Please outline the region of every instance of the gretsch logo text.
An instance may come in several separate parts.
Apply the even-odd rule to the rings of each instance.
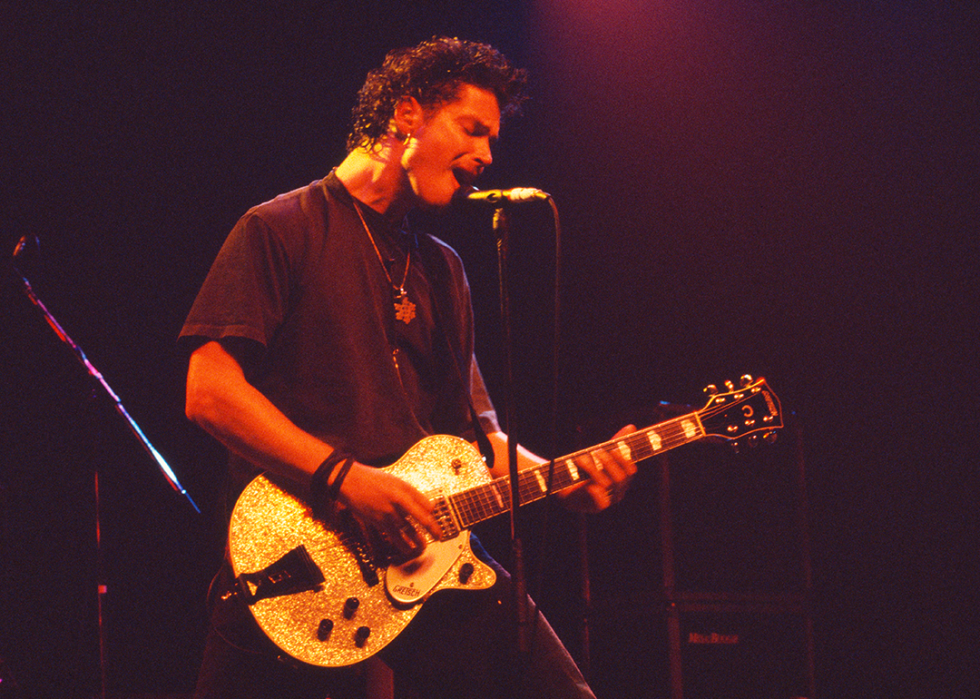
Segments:
[[[398,585],[393,588],[394,592],[407,597],[416,597],[421,594],[421,590],[416,588],[402,585]]]

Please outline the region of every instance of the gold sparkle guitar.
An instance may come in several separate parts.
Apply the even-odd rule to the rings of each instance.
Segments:
[[[314,517],[308,505],[291,491],[286,481],[262,474],[249,483],[235,504],[229,526],[229,554],[238,590],[263,632],[283,651],[300,661],[316,666],[339,667],[365,660],[386,646],[404,629],[431,595],[443,589],[488,589],[495,581],[495,573],[470,551],[469,527],[510,510],[510,478],[492,479],[478,450],[461,438],[440,435],[424,438],[386,471],[412,484],[429,497],[442,531],[438,541],[429,540],[423,554],[407,563],[395,564],[383,545],[366,541],[350,516],[342,513],[328,524]],[[551,491],[562,491],[588,478],[575,464],[575,458],[598,450],[620,450],[636,462],[707,437],[729,440],[772,438],[783,425],[780,403],[763,379],[744,377],[740,389],[726,383],[729,392],[714,392],[705,408],[555,460]],[[520,472],[519,505],[545,498],[548,486],[549,464]]]

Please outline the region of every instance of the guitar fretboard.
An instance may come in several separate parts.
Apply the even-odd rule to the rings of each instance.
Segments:
[[[605,443],[561,457],[554,462],[553,471],[549,463],[519,472],[519,504],[524,505],[543,498],[549,492],[557,492],[589,479],[588,474],[576,465],[575,458],[600,451],[619,451],[632,460],[639,461],[699,439],[706,436],[697,412],[695,412],[653,426]],[[467,529],[477,523],[509,511],[511,503],[511,486],[509,477],[503,477],[486,484],[451,495],[448,499],[457,515],[462,528]]]

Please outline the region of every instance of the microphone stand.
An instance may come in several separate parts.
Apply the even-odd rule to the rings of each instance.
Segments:
[[[523,551],[517,514],[520,506],[519,472],[517,460],[516,414],[514,392],[512,328],[510,307],[508,259],[509,255],[509,218],[502,201],[495,205],[493,225],[497,246],[501,318],[505,357],[505,423],[507,434],[507,449],[511,488],[510,531],[514,569],[512,575],[516,600],[515,610],[517,615],[518,649],[522,655],[528,651],[526,623],[526,579],[524,570]]]
[[[202,512],[181,484],[163,457],[150,442],[136,422],[128,413],[119,398],[96,367],[89,360],[82,349],[67,333],[34,291],[29,281],[16,264],[16,259],[26,246],[27,237],[23,236],[17,244],[13,254],[12,268],[22,281],[25,293],[30,301],[41,313],[47,323],[61,341],[68,346],[85,369],[103,388],[113,402],[115,409],[125,420],[132,433],[156,462],[159,468],[172,487],[186,498],[197,513]],[[101,502],[99,470],[96,465],[94,476],[97,606],[97,618],[100,676],[100,699],[107,699],[107,670],[106,635],[104,625],[104,599],[108,589],[105,575],[103,551],[101,541]]]
[[[508,256],[510,227],[505,205],[510,201],[548,201],[554,218],[555,232],[555,275],[553,368],[555,373],[552,395],[551,437],[553,450],[557,447],[557,437],[559,345],[561,242],[561,230],[557,208],[550,195],[535,189],[509,190],[522,195],[517,197],[496,196],[481,198],[494,206],[493,229],[497,243],[502,332],[505,352],[505,424],[510,482],[510,529],[513,565],[512,578],[516,635],[517,662],[514,666],[515,696],[529,697],[529,687],[525,686],[526,674],[530,664],[536,619],[531,619],[522,535],[518,513],[521,503],[516,410],[514,392],[512,321],[510,309]],[[554,463],[553,458],[550,463],[546,495],[550,495]],[[544,512],[544,526],[542,546],[547,538],[548,518],[547,506]]]
[[[512,576],[518,661],[515,665],[515,686],[523,690],[524,671],[529,659],[530,649],[527,601],[527,585],[524,564],[523,546],[519,524],[518,511],[520,504],[520,486],[517,454],[519,442],[515,433],[517,424],[514,391],[513,360],[513,348],[511,328],[508,258],[509,252],[509,219],[504,207],[505,201],[495,202],[493,218],[493,228],[497,245],[501,319],[505,356],[505,426],[507,437],[507,449],[510,478],[510,533],[512,552]]]

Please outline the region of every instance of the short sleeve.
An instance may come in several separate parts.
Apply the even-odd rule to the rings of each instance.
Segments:
[[[233,337],[245,338],[267,346],[285,315],[292,284],[287,246],[259,215],[250,212],[243,217],[228,236],[206,278],[180,333],[181,338],[223,339]]]

